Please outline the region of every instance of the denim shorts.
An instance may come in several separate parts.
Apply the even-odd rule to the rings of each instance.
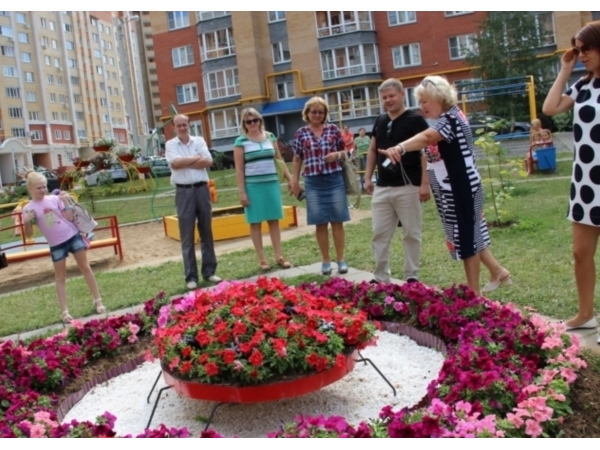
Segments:
[[[86,243],[79,233],[76,233],[73,237],[62,243],[52,247],[50,247],[51,257],[53,262],[57,262],[67,258],[70,251],[73,254],[83,249],[87,249],[87,245]]]

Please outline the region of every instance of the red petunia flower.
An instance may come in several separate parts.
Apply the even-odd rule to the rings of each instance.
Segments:
[[[255,349],[250,357],[249,357],[248,361],[254,366],[258,366],[262,365],[263,361],[263,354],[259,351]]]

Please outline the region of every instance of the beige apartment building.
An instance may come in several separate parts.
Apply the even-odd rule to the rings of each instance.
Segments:
[[[91,156],[93,141],[101,137],[112,137],[121,145],[139,144],[139,136],[147,134],[148,126],[139,50],[138,28],[134,25],[140,18],[127,12],[109,12],[57,11],[50,12],[12,11],[0,11],[0,65],[2,69],[0,87],[0,185],[15,183],[17,173],[28,167],[41,166],[51,169],[69,165],[73,158]]]

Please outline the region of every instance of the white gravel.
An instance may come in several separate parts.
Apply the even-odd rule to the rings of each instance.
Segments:
[[[372,360],[397,390],[397,397],[393,396],[392,390],[370,365],[357,364],[355,370],[339,381],[321,390],[301,397],[273,402],[236,405],[224,405],[217,410],[211,428],[225,436],[252,437],[265,437],[267,432],[276,431],[282,423],[290,422],[298,415],[334,415],[343,416],[353,425],[369,418],[376,418],[383,406],[390,404],[396,409],[416,404],[426,393],[426,387],[438,374],[444,360],[443,355],[437,351],[419,346],[407,337],[380,331],[377,346],[368,348],[361,352],[364,357]],[[130,434],[134,436],[143,432],[151,412],[158,390],[165,386],[162,376],[153,394],[150,405],[145,402],[149,391],[160,370],[158,362],[142,364],[137,370],[117,377],[92,389],[67,415],[63,421],[68,422],[73,419],[94,421],[96,417],[107,411],[117,416],[115,428],[119,435]],[[187,399],[168,389],[162,395],[150,428],[156,428],[161,422],[170,427],[187,427],[193,437],[198,437],[205,425],[199,418],[207,418],[214,403]]]

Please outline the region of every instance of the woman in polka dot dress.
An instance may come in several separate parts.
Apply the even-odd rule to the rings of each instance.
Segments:
[[[578,315],[566,321],[567,330],[576,329],[596,329],[597,322],[594,312],[594,295],[596,276],[594,257],[600,232],[600,22],[593,22],[581,29],[572,39],[573,48],[565,52],[561,59],[561,69],[543,105],[543,112],[548,115],[554,115],[574,109],[574,131],[575,150],[568,217],[573,223],[573,249],[575,277],[578,291],[579,303]],[[567,83],[577,61],[578,56],[588,73],[563,94],[562,90]]]

